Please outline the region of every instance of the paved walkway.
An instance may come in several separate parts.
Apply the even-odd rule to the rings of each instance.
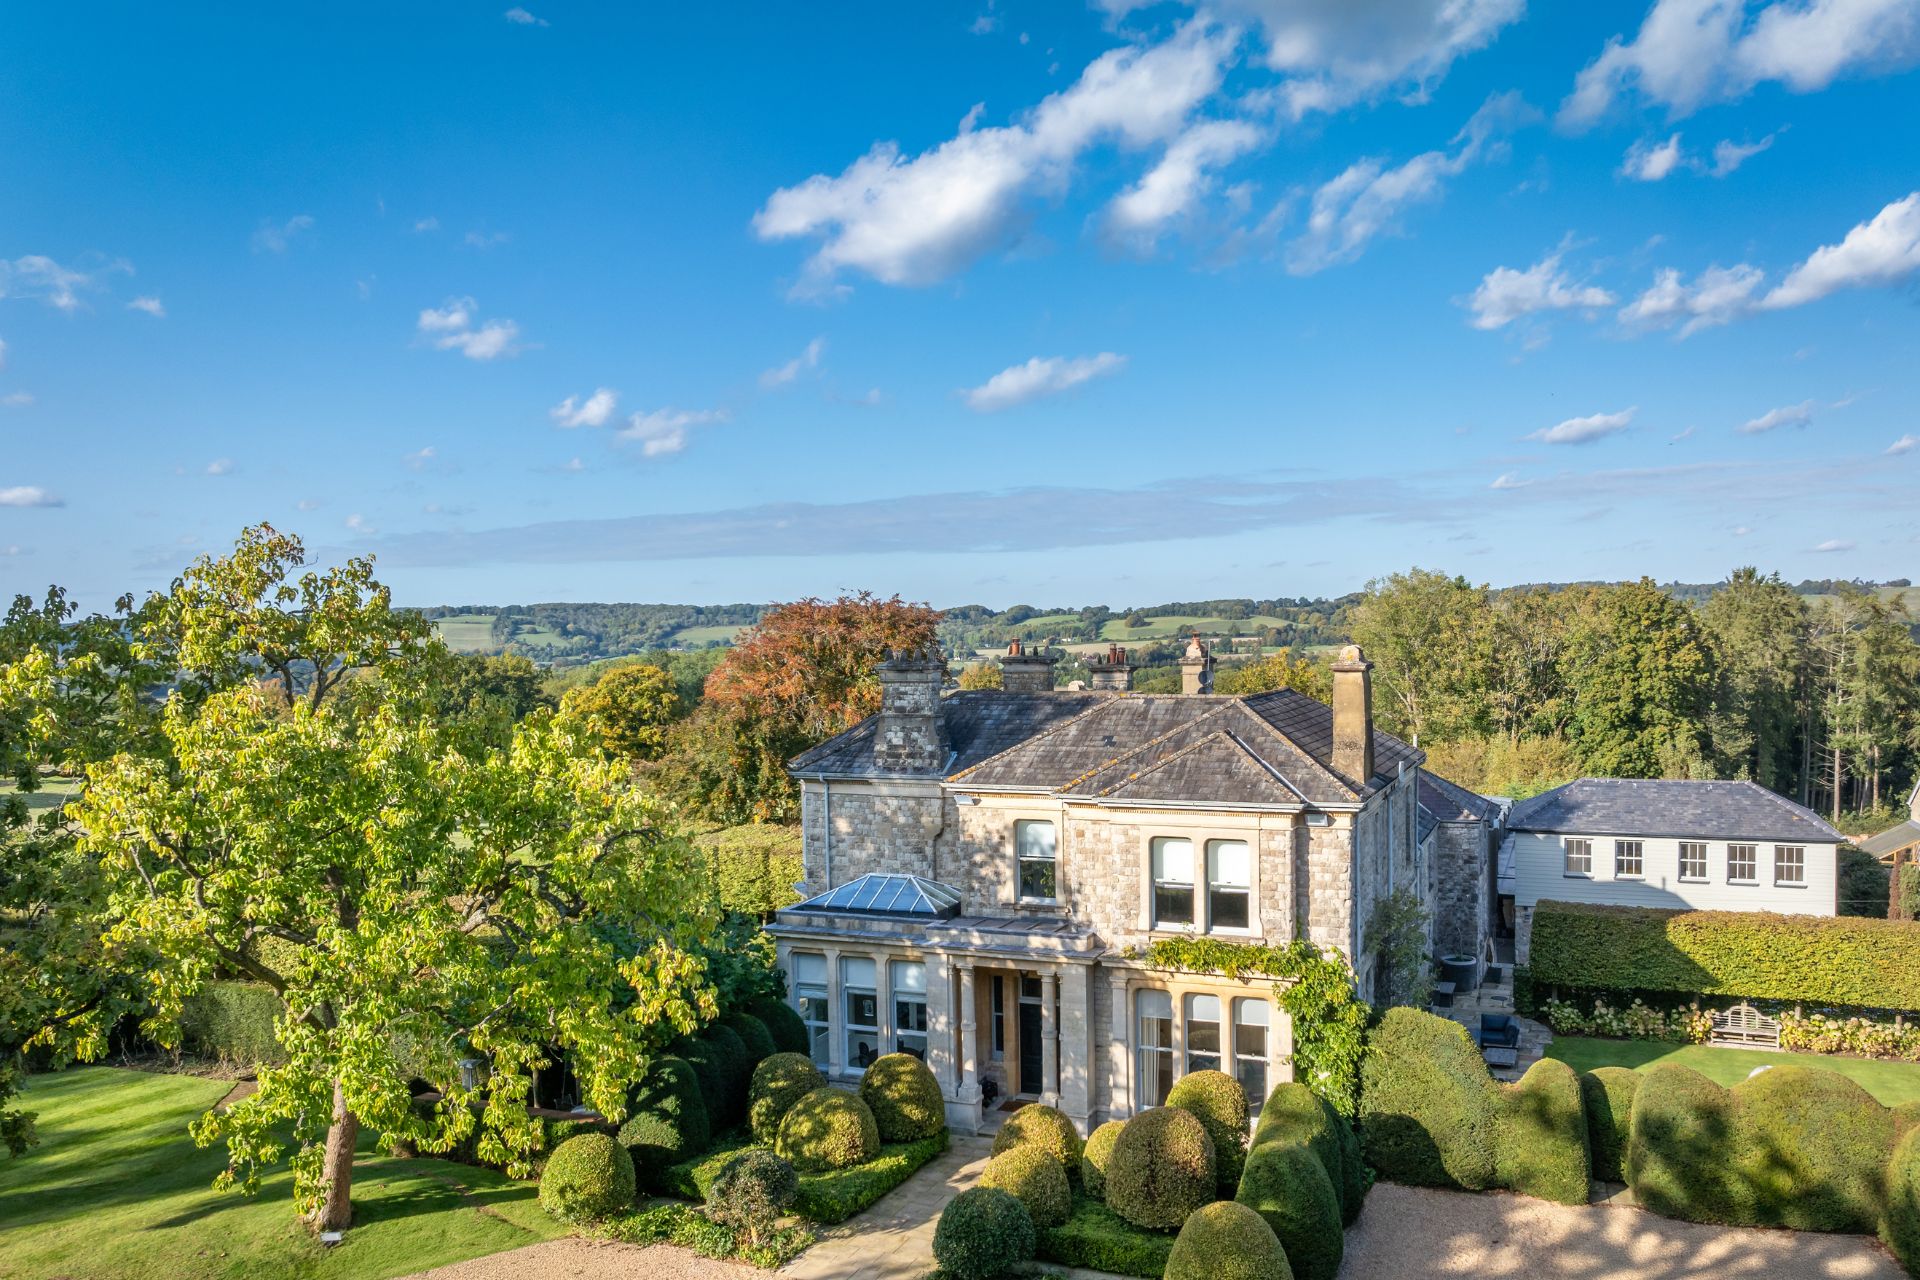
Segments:
[[[793,1280],[919,1280],[933,1269],[932,1238],[941,1210],[955,1195],[974,1185],[990,1153],[990,1142],[985,1138],[955,1135],[947,1152],[933,1160],[868,1210],[837,1227],[778,1273]]]
[[[1432,1011],[1466,1026],[1470,1037],[1477,1035],[1480,1013],[1515,1014],[1510,965],[1502,965],[1502,981],[1498,983],[1483,983],[1470,992],[1456,994],[1452,1006],[1436,1008]],[[1542,1058],[1552,1039],[1552,1032],[1545,1024],[1523,1017],[1517,1017],[1520,1039],[1515,1066],[1508,1068],[1488,1068],[1496,1079],[1511,1082],[1519,1079],[1529,1067]]]

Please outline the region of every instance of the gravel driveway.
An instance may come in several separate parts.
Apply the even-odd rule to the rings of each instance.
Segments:
[[[645,1247],[576,1238],[562,1238],[433,1269],[402,1280],[743,1280],[770,1275],[746,1266],[710,1260],[676,1246],[660,1244]]]

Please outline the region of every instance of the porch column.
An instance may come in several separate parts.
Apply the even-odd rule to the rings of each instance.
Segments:
[[[828,1075],[838,1077],[844,1069],[845,1021],[841,985],[841,953],[836,947],[826,947],[825,954],[827,969],[827,992],[829,1043]]]
[[[1060,1099],[1059,1076],[1059,1029],[1056,1008],[1059,986],[1058,976],[1053,970],[1046,970],[1040,974],[1041,990],[1042,1085],[1041,1100],[1044,1105],[1058,1107]]]
[[[1076,964],[1067,968],[1061,978],[1059,1019],[1063,1031],[1059,1064],[1059,1107],[1085,1134],[1091,1131],[1095,1099],[1092,1085],[1101,1068],[1094,1053],[1092,1006],[1093,967],[1086,964]]]
[[[927,973],[926,990],[928,1031],[927,1064],[941,1086],[943,1095],[952,1099],[958,1086],[956,1061],[955,1024],[952,1007],[954,982],[951,962],[947,957],[928,953],[924,958]]]
[[[960,1067],[959,1101],[977,1107],[980,1099],[980,1088],[978,1070],[979,1056],[974,975],[974,965],[970,962],[959,963],[960,980],[960,1017],[957,1050]]]
[[[1130,1049],[1135,1031],[1133,1014],[1128,997],[1128,972],[1122,968],[1110,972],[1110,1020],[1112,1024],[1108,1044],[1108,1065],[1107,1106],[1109,1119],[1128,1119],[1133,1113],[1133,1090],[1130,1077],[1131,1054]]]

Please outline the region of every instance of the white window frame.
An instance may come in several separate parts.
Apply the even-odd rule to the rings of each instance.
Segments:
[[[1729,884],[1750,885],[1758,885],[1757,843],[1730,843],[1727,847],[1727,880]],[[1735,875],[1735,850],[1746,850],[1747,875]]]
[[[1206,891],[1204,928],[1207,932],[1246,936],[1256,933],[1253,894],[1253,844],[1250,840],[1223,838],[1205,840],[1204,849]],[[1244,883],[1235,884],[1216,880],[1216,854],[1222,847],[1236,844],[1242,851],[1244,862]],[[1241,925],[1221,926],[1215,922],[1215,897],[1220,893],[1237,894],[1244,902],[1245,923]]]
[[[1152,930],[1174,932],[1195,932],[1198,927],[1199,892],[1195,877],[1196,869],[1193,842],[1189,837],[1162,836],[1152,838],[1149,843],[1149,874],[1151,885],[1150,910]],[[1163,861],[1162,851],[1172,845],[1186,846],[1187,878],[1183,881],[1162,878],[1160,872]],[[1184,921],[1162,919],[1160,897],[1162,888],[1175,891],[1184,889],[1188,897],[1188,918]]]
[[[878,961],[866,956],[841,956],[841,998],[843,1050],[843,1071],[862,1074],[865,1068],[859,1064],[855,1046],[858,1039],[869,1038],[873,1042],[876,1059],[883,1049],[882,1030],[880,1019],[881,1003]],[[875,1017],[871,1023],[856,1022],[853,1017],[853,1001],[860,996],[872,997]],[[872,985],[859,985],[850,980],[851,967],[863,963],[873,970]]]
[[[1571,878],[1592,879],[1592,841],[1586,838],[1576,837],[1565,837],[1563,841],[1563,876]],[[1576,856],[1580,858],[1584,865],[1577,869],[1574,864]]]
[[[1158,1091],[1157,1084],[1163,1064],[1169,1086],[1177,1078],[1175,1052],[1175,1007],[1172,994],[1164,989],[1142,988],[1133,992],[1132,1011],[1135,1029],[1136,1101],[1141,1110],[1163,1105],[1166,1097]],[[1164,1042],[1146,1035],[1149,1019],[1157,1023],[1164,1023]],[[1149,1012],[1148,1004],[1156,1007]]]
[[[832,1015],[828,957],[816,953],[794,952],[792,956],[794,1000],[795,1008],[808,1032],[809,1052],[817,1066],[827,1069],[831,1056]],[[808,962],[818,962],[819,981],[808,981],[802,974]],[[827,1019],[821,1022],[807,1016],[809,1009],[825,1010]]]
[[[897,958],[889,961],[889,979],[892,1002],[892,1015],[889,1028],[895,1050],[912,1053],[918,1045],[916,1056],[925,1062],[929,1048],[929,1026],[926,995],[927,965],[923,960]],[[902,981],[902,974],[910,974],[917,970],[919,975],[918,985]],[[902,1026],[903,1014],[909,1025]]]
[[[1806,853],[1805,846],[1777,845],[1774,848],[1774,884],[1779,887],[1807,887]],[[1785,878],[1782,873],[1785,868],[1785,855],[1790,853],[1794,855],[1797,866],[1797,877],[1792,879]]]
[[[1614,843],[1615,878],[1640,880],[1645,878],[1645,848],[1644,841],[1636,839],[1630,840],[1616,839]],[[1634,868],[1631,872],[1624,869],[1628,849],[1631,849]]]
[[[1246,1093],[1251,1117],[1257,1117],[1270,1087],[1268,1079],[1272,1040],[1272,1004],[1262,997],[1241,996],[1231,1000],[1231,1028],[1234,1075]],[[1257,1053],[1242,1052],[1241,1031],[1256,1029],[1260,1032],[1260,1045]],[[1246,1014],[1254,1006],[1260,1010],[1259,1021],[1249,1021]],[[1249,1088],[1248,1070],[1258,1071],[1258,1083]]]
[[[1020,902],[1052,904],[1057,902],[1059,897],[1057,828],[1051,819],[1021,819],[1014,822],[1016,863],[1016,896]],[[1043,863],[1048,867],[1053,883],[1053,893],[1045,896],[1027,893],[1025,879],[1026,865]],[[1043,827],[1046,833],[1048,852],[1043,858],[1030,855],[1027,838],[1030,832],[1037,834]]]
[[[1705,883],[1709,877],[1708,843],[1698,841],[1680,841],[1679,846],[1679,880],[1684,883]],[[1689,873],[1689,849],[1698,851],[1697,864],[1699,869],[1697,873]]]
[[[1225,1047],[1227,1007],[1219,994],[1208,992],[1189,992],[1182,997],[1180,1010],[1184,1067],[1182,1075],[1201,1070],[1221,1070],[1226,1060]],[[1211,1050],[1196,1047],[1195,1028],[1211,1025],[1213,1046]],[[1202,1002],[1211,1002],[1212,1018],[1203,1017],[1200,1013]]]

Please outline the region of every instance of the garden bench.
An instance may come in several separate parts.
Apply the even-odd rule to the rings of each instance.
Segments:
[[[1779,1049],[1781,1026],[1779,1021],[1764,1014],[1750,1004],[1743,1003],[1711,1014],[1710,1044],[1771,1049]]]

